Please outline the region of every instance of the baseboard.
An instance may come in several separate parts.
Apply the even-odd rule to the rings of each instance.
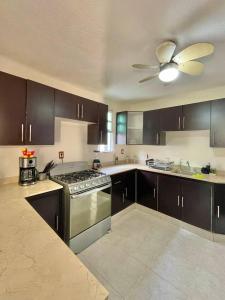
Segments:
[[[135,209],[136,208],[136,204],[135,203],[131,205],[124,209],[118,213],[112,216],[111,220],[112,222],[112,224],[116,222],[118,222],[116,221],[122,217],[120,216],[122,216]]]
[[[137,203],[135,204],[135,208],[141,211],[155,216],[166,221],[167,222],[174,225],[191,232],[197,235],[212,241],[216,240],[213,237],[213,233],[203,229],[197,227],[186,223],[182,221],[169,216],[144,206]]]

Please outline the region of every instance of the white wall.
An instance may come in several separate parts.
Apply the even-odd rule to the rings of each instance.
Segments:
[[[209,162],[216,168],[219,170],[225,170],[225,149],[213,148],[209,148],[209,131],[174,132],[167,132],[167,146],[127,146],[126,150],[129,156],[132,157],[136,156],[138,160],[144,161],[148,152],[150,157],[164,159],[169,158],[177,163],[181,158],[185,163],[188,159],[193,166],[201,166]],[[148,110],[173,106],[210,100],[222,98],[225,98],[225,87],[217,87],[217,88],[200,91],[183,95],[178,95],[175,97],[164,98],[141,102],[140,101],[123,103],[121,107],[131,110]]]

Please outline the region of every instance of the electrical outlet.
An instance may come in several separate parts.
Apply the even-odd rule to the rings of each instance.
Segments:
[[[64,159],[64,151],[59,151],[59,159]]]

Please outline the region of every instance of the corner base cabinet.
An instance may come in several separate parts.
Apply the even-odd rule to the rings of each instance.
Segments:
[[[130,171],[126,172],[114,175],[111,176],[112,180],[112,215],[113,215],[119,212],[135,202],[135,171]]]
[[[29,203],[46,222],[60,237],[63,237],[62,210],[62,205],[61,201],[62,197],[61,190],[57,191],[49,192],[33,196],[26,198]]]
[[[152,209],[156,210],[158,209],[157,204],[157,182],[158,178],[157,174],[146,171],[140,171],[142,170],[138,171],[137,172],[137,203],[143,205]]]

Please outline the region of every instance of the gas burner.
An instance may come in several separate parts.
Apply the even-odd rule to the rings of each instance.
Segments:
[[[102,176],[106,175],[105,174],[100,172],[96,172],[96,171],[89,169],[91,170],[87,170],[76,172],[68,173],[60,175],[55,175],[53,178],[60,181],[64,183],[70,184],[80,182],[87,180],[88,180]]]

